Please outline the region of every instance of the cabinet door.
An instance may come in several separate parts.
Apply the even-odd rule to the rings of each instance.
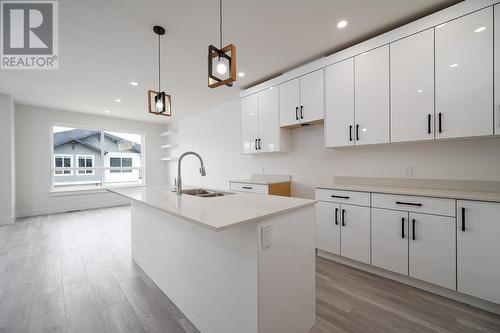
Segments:
[[[379,267],[401,274],[408,275],[408,239],[409,235],[408,224],[408,212],[404,212],[391,210],[372,208],[371,212],[372,216],[371,247],[372,255],[372,264]]]
[[[490,7],[454,20],[436,28],[435,30],[436,92],[436,138],[450,138],[489,135],[493,133],[493,110],[492,106],[493,94],[493,8]],[[441,126],[439,126],[439,116],[441,116]]]
[[[457,223],[457,291],[488,300],[500,305],[500,204],[471,201],[457,201],[458,214]]]
[[[325,138],[325,147],[331,147],[350,146],[354,145],[353,131],[354,121],[354,59],[351,58],[327,67],[325,71],[325,120],[324,124]]]
[[[356,145],[383,143],[389,142],[389,46],[386,45],[360,55],[355,57],[355,129]]]
[[[280,84],[279,95],[280,93],[280,126],[288,126],[292,125],[299,124],[300,120],[299,113],[299,108],[300,104],[299,100],[300,86],[300,80],[301,79],[297,78]]]
[[[414,213],[409,213],[410,230],[409,251],[409,276],[451,289],[456,289],[456,237],[455,226],[456,222],[455,218]]]
[[[369,264],[370,262],[370,207],[365,207],[341,204],[341,209],[340,215],[341,223],[341,255],[354,260]]]
[[[494,8],[494,24],[495,30],[494,34],[495,42],[494,40],[495,68],[495,97],[494,112],[495,134],[500,136],[500,5],[496,5]]]
[[[280,135],[279,112],[279,87],[275,87],[264,90],[258,93],[259,126],[260,149],[259,152],[274,152],[280,150]]]
[[[391,109],[391,142],[398,142],[434,139],[434,30],[430,29],[390,44]]]
[[[323,69],[318,70],[300,77],[300,119],[300,123],[307,123],[324,119],[324,74]]]
[[[316,205],[316,247],[320,250],[326,251],[335,254],[340,255],[340,224],[339,220],[340,216],[340,204],[323,202],[319,201]]]
[[[256,147],[256,141],[259,136],[259,130],[258,107],[258,94],[255,94],[248,96],[241,99],[241,122],[242,144],[242,154],[251,154],[257,152]]]

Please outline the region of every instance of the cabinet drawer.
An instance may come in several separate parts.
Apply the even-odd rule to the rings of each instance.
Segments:
[[[262,194],[268,194],[268,185],[245,183],[231,182],[230,185],[230,189],[233,191],[244,192]]]
[[[405,211],[439,215],[455,217],[456,213],[455,204],[455,199],[449,199],[413,196],[372,193],[372,207],[398,210]]]
[[[342,190],[326,189],[316,189],[316,199],[322,201],[335,202],[356,205],[366,206],[370,206],[370,193],[364,192],[346,191]]]

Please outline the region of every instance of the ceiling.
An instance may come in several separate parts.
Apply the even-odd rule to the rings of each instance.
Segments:
[[[280,74],[287,70],[378,34],[457,2],[452,0],[247,0],[225,0],[224,5],[224,44],[232,43],[237,46],[238,70],[246,74],[244,78],[239,78],[234,87],[207,88],[207,49],[209,44],[218,45],[218,0],[61,0],[59,4],[59,70],[4,70],[0,72],[0,92],[12,95],[17,103],[138,120],[164,123],[191,115],[237,97],[241,89]],[[146,113],[146,90],[157,88],[157,40],[151,29],[157,23],[167,28],[166,42],[163,46],[162,86],[173,99],[173,117],[169,118]],[[336,26],[340,19],[348,20],[349,25],[340,31]],[[138,87],[130,86],[131,80],[139,83]],[[114,102],[116,98],[122,99],[121,103]]]

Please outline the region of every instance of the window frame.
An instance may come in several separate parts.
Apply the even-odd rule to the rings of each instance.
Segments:
[[[52,156],[53,164],[53,176],[56,177],[64,177],[73,176],[73,155],[69,154],[56,154],[52,153],[53,157]],[[70,168],[64,167],[64,159],[66,158],[69,157],[70,161]],[[62,158],[62,167],[57,167],[56,164],[56,158]],[[57,170],[63,172],[60,174],[56,174]],[[64,172],[69,171],[69,174]],[[71,170],[66,170],[69,169]]]
[[[49,169],[50,177],[49,192],[52,193],[69,192],[67,193],[100,191],[108,188],[119,187],[142,186],[146,186],[147,182],[146,177],[146,133],[136,130],[109,128],[105,128],[93,126],[88,126],[84,124],[73,124],[52,122],[49,127],[49,140],[52,162]],[[68,185],[67,188],[56,186],[54,178],[63,175],[55,175],[55,155],[66,155],[64,154],[54,154],[54,127],[64,127],[78,129],[90,129],[98,131],[100,135],[101,145],[104,143],[104,132],[110,132],[139,135],[141,138],[140,167],[121,168],[126,170],[138,170],[139,176],[139,182],[131,184],[125,181],[108,183],[105,182],[105,173],[113,168],[105,166],[105,158],[104,149],[101,149],[101,162],[99,167],[95,167],[95,158],[93,163],[93,167],[88,169],[101,171],[101,175],[100,179],[96,185],[88,186],[75,185],[75,186]],[[72,158],[71,162],[72,168],[65,168],[70,170],[72,175],[82,168],[74,167],[74,159]],[[83,174],[78,176],[84,176]]]
[[[76,176],[91,176],[95,175],[95,169],[93,169],[95,166],[95,158],[93,155],[81,154],[77,154],[76,157],[76,161],[75,165],[80,169],[76,171]],[[80,167],[79,164],[80,158],[83,158],[85,161],[85,167]],[[92,161],[92,167],[87,167],[87,160],[89,156]],[[86,172],[91,170],[91,173]],[[85,173],[79,173],[83,171]]]

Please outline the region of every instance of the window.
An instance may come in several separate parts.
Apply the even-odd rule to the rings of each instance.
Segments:
[[[94,156],[90,155],[77,155],[78,167],[79,168],[92,168],[94,165]],[[78,170],[78,175],[93,175],[95,174],[95,170]]]
[[[72,170],[68,170],[58,169],[61,168],[72,168],[72,155],[55,154],[54,157],[54,175],[59,176],[70,176],[74,175]]]
[[[87,186],[92,188],[110,185],[136,184],[140,185],[144,183],[143,174],[142,135],[133,133],[104,131],[99,129],[77,128],[72,127],[52,126],[52,133],[53,143],[52,147],[53,165],[52,188],[67,187],[78,187]]]

